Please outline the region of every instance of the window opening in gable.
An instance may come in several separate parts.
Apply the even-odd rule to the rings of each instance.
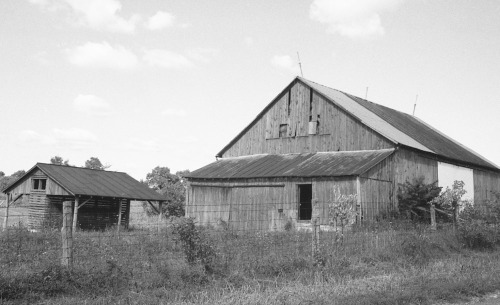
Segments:
[[[298,220],[311,220],[312,212],[312,185],[310,184],[306,184],[302,185],[298,185],[298,197],[299,201],[298,208]]]
[[[280,124],[279,131],[279,136],[280,138],[285,137],[287,136],[288,132],[288,124]]]
[[[32,189],[35,190],[45,190],[46,188],[46,179],[32,179]]]

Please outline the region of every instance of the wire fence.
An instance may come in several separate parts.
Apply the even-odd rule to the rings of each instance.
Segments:
[[[360,221],[355,209],[352,217],[345,222],[333,221],[327,212],[321,209],[315,214],[314,209],[310,214],[310,219],[299,219],[295,212],[280,208],[275,204],[258,207],[251,205],[225,210],[214,203],[187,209],[195,219],[193,228],[185,218],[148,216],[140,202],[132,202],[128,223],[122,226],[110,225],[106,229],[92,230],[77,230],[71,233],[71,266],[76,269],[100,272],[107,277],[127,280],[131,288],[139,290],[152,287],[173,272],[182,272],[188,266],[195,265],[207,272],[242,272],[248,274],[259,274],[278,275],[286,268],[298,268],[336,262],[339,258],[361,253],[371,254],[395,249],[402,239],[410,239],[416,236],[434,236],[429,224],[417,224],[395,218],[395,211],[391,209],[380,213],[383,217]],[[62,236],[61,227],[29,227],[29,206],[10,206],[8,228],[0,233],[0,265],[5,276],[14,276],[47,270],[47,266],[64,264],[66,241]],[[0,210],[0,220],[5,214],[6,210],[3,206]],[[369,203],[361,203],[363,208],[370,207]],[[104,215],[95,215],[97,220]],[[445,224],[441,228],[447,229]]]

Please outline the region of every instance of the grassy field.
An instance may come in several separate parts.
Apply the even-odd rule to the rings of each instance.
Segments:
[[[163,224],[159,233],[156,217],[150,218],[141,213],[139,205],[132,209],[130,229],[119,233],[113,228],[103,232],[79,232],[74,235],[74,266],[71,271],[60,267],[61,244],[59,231],[30,232],[21,226],[0,234],[0,304],[261,304],[435,304],[439,302],[459,302],[500,289],[500,250],[494,249],[475,251],[464,248],[451,228],[442,228],[435,233],[406,224],[356,228],[347,233],[342,241],[334,232],[323,232],[321,236],[321,252],[311,256],[311,235],[305,232],[233,232],[222,229],[198,228],[182,239],[173,230],[176,222]],[[194,250],[195,254],[190,263],[187,258]]]

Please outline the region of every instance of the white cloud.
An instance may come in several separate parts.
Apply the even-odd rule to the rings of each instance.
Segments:
[[[113,47],[106,42],[100,43],[88,42],[83,45],[77,47],[73,49],[66,50],[70,62],[75,65],[83,67],[104,67],[124,69],[128,69],[136,67],[138,64],[138,60],[136,55],[132,51],[128,50],[122,46]]]
[[[103,99],[99,97],[92,95],[78,95],[75,99],[73,103],[74,108],[78,111],[91,115],[100,116],[109,116],[112,111],[111,106]]]
[[[53,129],[53,134],[55,139],[59,145],[68,146],[72,148],[77,149],[85,147],[96,142],[98,138],[94,134],[87,130],[78,128],[62,129],[58,129]]]
[[[281,69],[283,69],[295,75],[299,75],[300,71],[300,69],[297,62],[296,62],[288,55],[277,55],[273,57],[271,61],[272,65]]]
[[[146,50],[143,58],[145,62],[149,65],[153,66],[157,66],[165,68],[175,68],[173,69],[188,68],[194,66],[193,62],[191,61],[183,55],[166,50],[160,49],[152,49],[150,50]]]
[[[371,38],[383,35],[385,32],[381,22],[380,13],[386,11],[395,9],[403,0],[314,0],[310,8],[310,18],[317,21],[328,25],[328,31],[332,33],[337,34],[351,38]]]
[[[30,143],[36,143],[44,145],[52,145],[56,144],[56,140],[53,136],[47,135],[42,134],[32,130],[22,130],[19,135],[19,139],[23,142],[27,144]]]
[[[64,0],[73,10],[79,17],[79,22],[84,25],[96,29],[103,29],[112,32],[129,33],[133,33],[137,24],[141,18],[137,15],[133,15],[128,20],[116,14],[121,10],[122,6],[120,2],[116,0]]]
[[[173,25],[175,20],[175,16],[167,12],[159,11],[157,13],[149,18],[145,24],[145,27],[149,29],[150,30],[159,30]]]
[[[184,109],[167,109],[161,112],[161,114],[165,116],[174,117],[184,117],[188,114],[187,113]]]

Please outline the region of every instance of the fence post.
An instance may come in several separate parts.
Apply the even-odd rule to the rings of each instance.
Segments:
[[[431,230],[435,231],[437,230],[436,217],[435,207],[433,203],[431,203],[430,208],[431,226]]]
[[[62,256],[61,263],[63,267],[71,268],[73,263],[73,247],[72,224],[72,201],[63,201],[63,223],[61,231],[62,235]]]
[[[120,232],[121,223],[122,219],[122,203],[121,199],[118,199],[118,213],[117,230],[118,235]]]
[[[7,193],[6,201],[5,216],[4,214],[3,225],[3,231],[5,231],[7,230],[8,222],[9,213],[10,199],[10,193]]]
[[[317,199],[313,199],[312,202],[311,228],[312,230],[312,251],[313,259],[315,259],[317,254],[318,252],[319,254],[320,232],[320,211],[318,201]]]

